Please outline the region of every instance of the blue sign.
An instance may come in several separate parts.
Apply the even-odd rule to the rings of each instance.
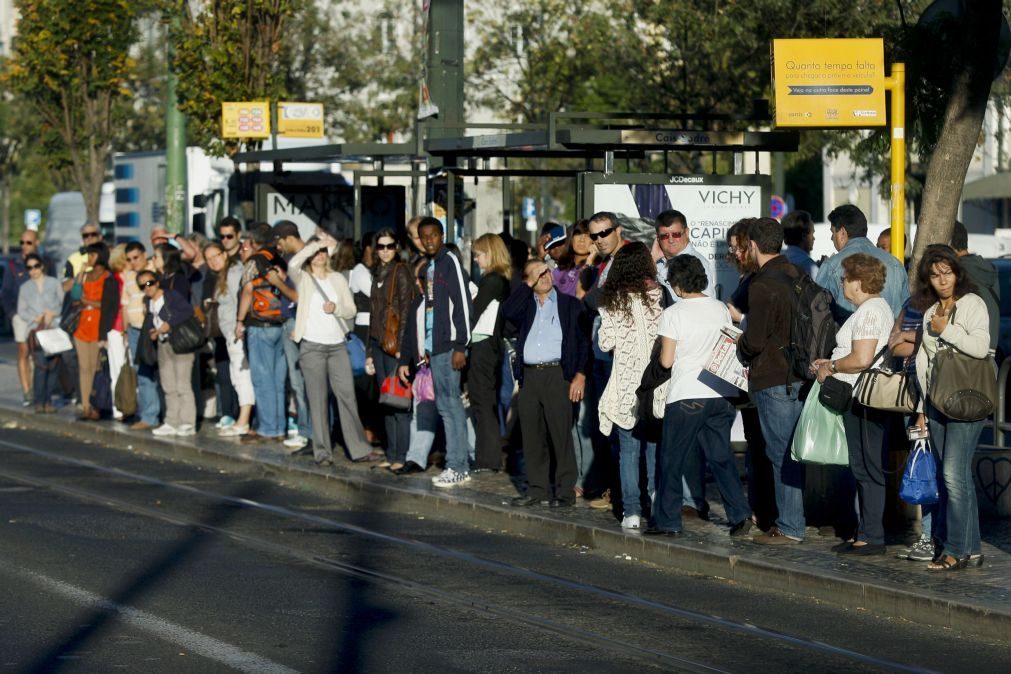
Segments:
[[[521,217],[525,219],[536,217],[536,207],[534,198],[526,197],[522,199]]]

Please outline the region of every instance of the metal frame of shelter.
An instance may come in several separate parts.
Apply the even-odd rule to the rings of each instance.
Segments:
[[[711,152],[715,160],[718,153],[733,153],[734,176],[743,173],[743,154],[754,151],[756,175],[759,152],[794,152],[800,144],[798,131],[738,131],[732,127],[767,126],[772,122],[767,101],[755,101],[751,115],[552,112],[544,124],[502,124],[418,122],[414,140],[402,144],[348,143],[248,152],[235,155],[236,162],[272,162],[279,174],[284,163],[365,163],[370,169],[354,169],[355,209],[355,239],[362,235],[360,195],[362,177],[376,177],[381,186],[385,177],[411,177],[413,188],[419,178],[433,179],[444,175],[447,180],[447,222],[455,222],[456,178],[500,177],[503,181],[504,230],[511,232],[511,177],[569,177],[575,179],[576,217],[585,217],[580,174],[594,171],[594,161],[602,162],[603,175],[615,174],[615,160],[622,157],[628,161],[663,153],[665,175],[669,170],[669,152]],[[576,169],[547,169],[509,168],[510,159],[582,159],[584,167]],[[470,130],[491,130],[479,135],[444,136],[445,132]],[[502,160],[502,168],[490,168],[492,159]],[[387,164],[407,165],[411,168],[387,168]]]

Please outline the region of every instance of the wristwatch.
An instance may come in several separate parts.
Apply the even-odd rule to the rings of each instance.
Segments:
[[[833,374],[839,373],[838,372],[837,367],[835,361],[830,361],[830,369]]]

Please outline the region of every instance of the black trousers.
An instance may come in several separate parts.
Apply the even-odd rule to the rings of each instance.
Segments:
[[[872,544],[884,544],[884,516],[886,497],[886,484],[884,468],[884,421],[887,413],[860,405],[855,400],[850,409],[843,416],[849,459],[850,468],[856,481],[859,504],[859,526],[857,539]]]
[[[502,462],[502,441],[498,413],[498,393],[501,385],[502,357],[501,341],[493,336],[471,345],[467,381],[469,398],[474,415],[476,440],[475,445],[475,468],[500,470]]]
[[[212,341],[214,352],[214,360],[216,371],[216,382],[218,398],[218,409],[221,416],[229,416],[234,419],[238,418],[239,408],[238,397],[231,382],[229,366],[230,362],[224,337],[215,337]]]
[[[524,379],[518,405],[528,484],[528,496],[545,501],[553,497],[566,502],[574,502],[575,496],[574,489],[578,475],[572,441],[573,405],[569,399],[569,382],[565,380],[560,365],[543,368],[525,367]]]

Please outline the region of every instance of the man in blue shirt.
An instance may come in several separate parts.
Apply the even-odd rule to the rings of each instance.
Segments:
[[[528,262],[524,270],[524,280],[501,306],[502,316],[520,330],[516,350],[515,374],[521,388],[517,404],[529,485],[527,495],[514,498],[513,504],[522,507],[541,504],[553,507],[566,507],[574,505],[576,480],[578,476],[571,430],[575,404],[583,399],[590,352],[589,328],[581,301],[553,289],[551,271],[545,263],[536,260]],[[553,480],[551,473],[552,462],[555,466]]]
[[[844,297],[842,287],[842,260],[857,253],[865,253],[882,262],[886,268],[886,277],[884,289],[881,295],[889,304],[894,316],[898,315],[905,301],[909,297],[908,278],[902,262],[876,247],[867,237],[867,220],[859,208],[853,205],[843,205],[833,210],[828,216],[833,244],[838,252],[822,263],[816,281],[821,286],[829,290],[833,297],[833,315],[840,326],[857,308]]]

